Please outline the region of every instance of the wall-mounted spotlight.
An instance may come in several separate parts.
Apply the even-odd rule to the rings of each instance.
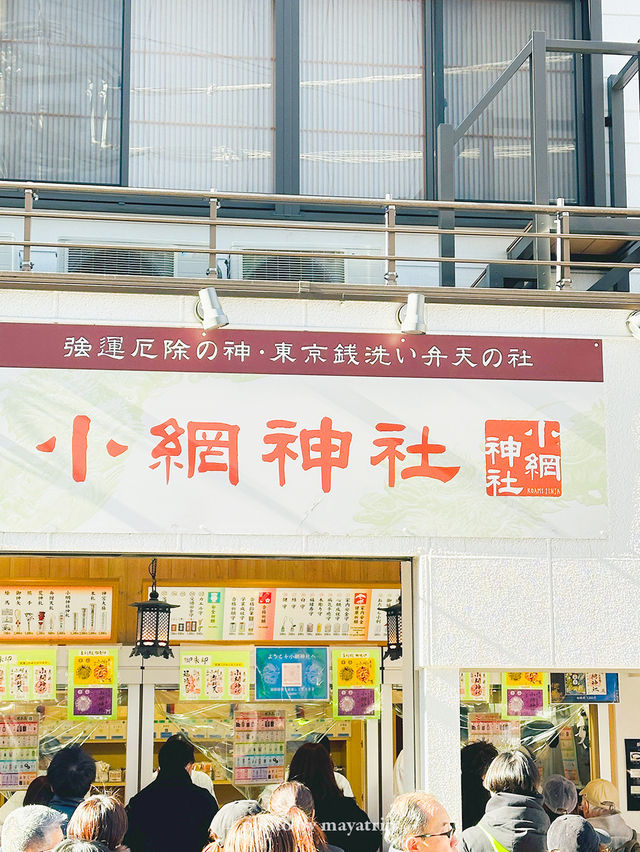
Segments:
[[[419,293],[409,293],[406,304],[403,304],[398,311],[397,316],[400,323],[401,332],[405,334],[426,334],[426,324],[424,319],[425,299],[424,295]]]
[[[208,287],[200,290],[198,294],[199,298],[195,306],[195,312],[205,331],[212,329],[220,328],[228,325],[229,321],[221,306],[216,290],[212,287]]]
[[[626,324],[629,331],[635,338],[640,339],[640,311],[634,311],[627,317]]]

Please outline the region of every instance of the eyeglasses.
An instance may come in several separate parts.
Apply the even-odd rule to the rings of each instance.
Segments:
[[[447,831],[439,833],[425,834],[418,835],[414,835],[415,837],[420,838],[439,837],[444,836],[450,839],[454,834],[456,829],[455,822],[449,823],[450,827]]]

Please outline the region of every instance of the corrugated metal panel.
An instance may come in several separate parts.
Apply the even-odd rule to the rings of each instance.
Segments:
[[[530,38],[533,29],[543,30],[552,38],[574,38],[574,0],[447,0],[443,3],[444,79],[447,122],[457,124],[464,118],[494,81]],[[463,199],[531,201],[531,170],[528,62],[499,95],[465,135],[457,149],[456,176],[457,197]],[[577,169],[574,58],[567,54],[547,54],[549,138],[549,157],[552,197],[561,196],[570,201],[577,201]]]
[[[129,184],[145,187],[197,189],[213,187],[219,190],[267,192],[274,191],[274,118],[273,85],[274,74],[273,1],[265,0],[190,0],[187,8],[182,0],[132,0],[132,31]]]
[[[424,129],[423,2],[416,0],[300,0],[300,184],[302,193],[344,196],[383,196],[388,193],[400,198],[424,198]]]

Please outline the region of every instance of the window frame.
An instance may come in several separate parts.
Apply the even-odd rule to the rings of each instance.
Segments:
[[[596,115],[604,116],[604,97],[598,97],[603,86],[593,85],[598,72],[603,79],[602,57],[574,54],[574,107],[576,118],[576,147],[577,205],[606,205],[604,129],[604,120],[599,126],[594,123]],[[433,110],[435,126],[445,122],[446,103],[444,93],[443,4],[447,0],[424,0],[431,8],[432,19],[433,91]],[[601,39],[601,0],[573,0],[573,26],[576,39]],[[596,141],[598,135],[602,136],[601,157],[598,165],[595,155],[599,148]],[[499,201],[504,199],[472,198],[467,200],[483,202]],[[593,57],[599,60],[594,66]],[[588,162],[592,162],[592,168],[587,167]],[[435,170],[431,179],[435,181]],[[598,103],[594,104],[594,95]]]
[[[300,186],[299,139],[300,106],[299,35],[299,0],[273,0],[275,65],[274,74],[274,194],[298,195]],[[579,117],[581,106],[584,117],[578,124],[578,203],[605,206],[607,202],[604,117],[603,57],[599,55],[576,56],[576,112]],[[424,160],[425,199],[436,199],[436,165],[435,140],[437,124],[444,121],[443,52],[442,37],[442,0],[423,0],[424,92],[425,153]],[[219,216],[246,216],[250,218],[300,218],[312,221],[373,221],[371,210],[365,213],[346,199],[329,207],[325,205],[224,202]],[[121,126],[120,131],[120,183],[113,186],[128,187],[131,59],[131,0],[122,0]],[[60,182],[60,190],[41,196],[40,207],[68,207],[72,209],[88,204],[91,209],[107,210],[123,203],[88,191],[81,198],[64,191],[65,182]],[[576,32],[580,38],[602,40],[602,17],[601,0],[573,0]],[[150,201],[143,196],[136,198],[128,196],[125,202],[128,208],[147,212],[151,206],[155,212],[183,212],[188,215],[208,215],[208,203],[185,199],[183,204],[177,204],[175,197]],[[5,206],[21,206],[22,193],[3,191],[0,195]],[[403,217],[399,208],[401,219],[423,222],[436,217],[430,210],[420,214],[414,211]],[[498,223],[501,216],[478,213],[468,219],[475,222]]]

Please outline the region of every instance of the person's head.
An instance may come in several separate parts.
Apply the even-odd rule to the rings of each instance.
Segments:
[[[461,764],[461,770],[463,774],[473,775],[483,779],[489,766],[494,759],[498,754],[496,747],[491,743],[485,740],[481,740],[469,744],[463,747],[460,754]]]
[[[603,779],[593,779],[580,791],[582,810],[583,814],[586,818],[618,813],[619,811],[619,797],[617,789],[610,781]]]
[[[542,793],[544,807],[552,814],[561,815],[573,813],[576,807],[578,798],[577,790],[573,782],[561,775],[557,774],[549,776],[544,785]]]
[[[270,801],[270,811],[274,814],[288,820],[293,832],[298,852],[318,852],[318,850],[326,850],[327,844],[325,834],[315,820],[315,811],[313,798],[309,789],[303,784],[298,781],[290,781],[282,784],[273,791]]]
[[[501,753],[492,761],[485,775],[484,785],[492,794],[504,792],[529,796],[534,796],[538,794],[539,782],[539,771],[533,759],[527,754],[519,750],[514,750]]]
[[[433,796],[421,791],[417,791],[400,795],[393,800],[385,821],[385,839],[392,848],[406,852],[450,852],[458,847],[455,835],[455,827],[445,809]]]
[[[328,754],[331,754],[331,742],[329,738],[326,734],[323,734],[316,742],[324,747]]]
[[[161,747],[158,754],[158,764],[161,771],[176,772],[182,769],[186,769],[190,773],[193,767],[195,760],[195,753],[193,745],[181,734],[175,734],[168,739]]]
[[[55,847],[51,852],[109,852],[106,846],[98,841],[92,841],[82,840],[75,838],[66,838]]]
[[[551,825],[547,834],[547,847],[550,852],[600,852],[601,839],[592,825],[585,819],[577,815],[561,815]]]
[[[47,852],[59,843],[63,838],[62,826],[65,821],[65,816],[59,812],[43,805],[29,805],[14,810],[7,817],[2,827],[1,844],[3,852]]]
[[[126,832],[128,823],[126,811],[118,799],[114,796],[100,795],[95,795],[81,802],[74,812],[68,824],[67,831],[67,837],[89,841],[99,841],[109,849],[113,850],[120,845]]]
[[[57,738],[50,736],[44,736],[39,742],[39,768],[42,770],[46,770],[55,754],[63,747]]]
[[[227,835],[224,847],[226,852],[296,852],[295,840],[291,827],[287,821],[273,815],[264,812],[255,815],[244,817],[234,825]]]
[[[26,791],[24,801],[24,805],[47,805],[50,801],[53,795],[53,791],[48,779],[45,774],[44,776],[37,776],[29,785]]]
[[[241,819],[247,816],[260,813],[262,809],[259,803],[254,800],[236,800],[228,803],[222,806],[214,816],[210,826],[210,835],[214,844],[219,847],[224,846],[228,834],[232,827]]]
[[[94,759],[78,745],[70,745],[58,751],[52,759],[47,772],[47,777],[55,795],[64,798],[80,799],[84,797],[95,779],[96,767]]]
[[[316,804],[329,797],[342,795],[337,785],[334,774],[334,769],[331,757],[323,746],[318,743],[304,743],[293,755],[289,769],[289,780],[298,781],[308,787]]]

